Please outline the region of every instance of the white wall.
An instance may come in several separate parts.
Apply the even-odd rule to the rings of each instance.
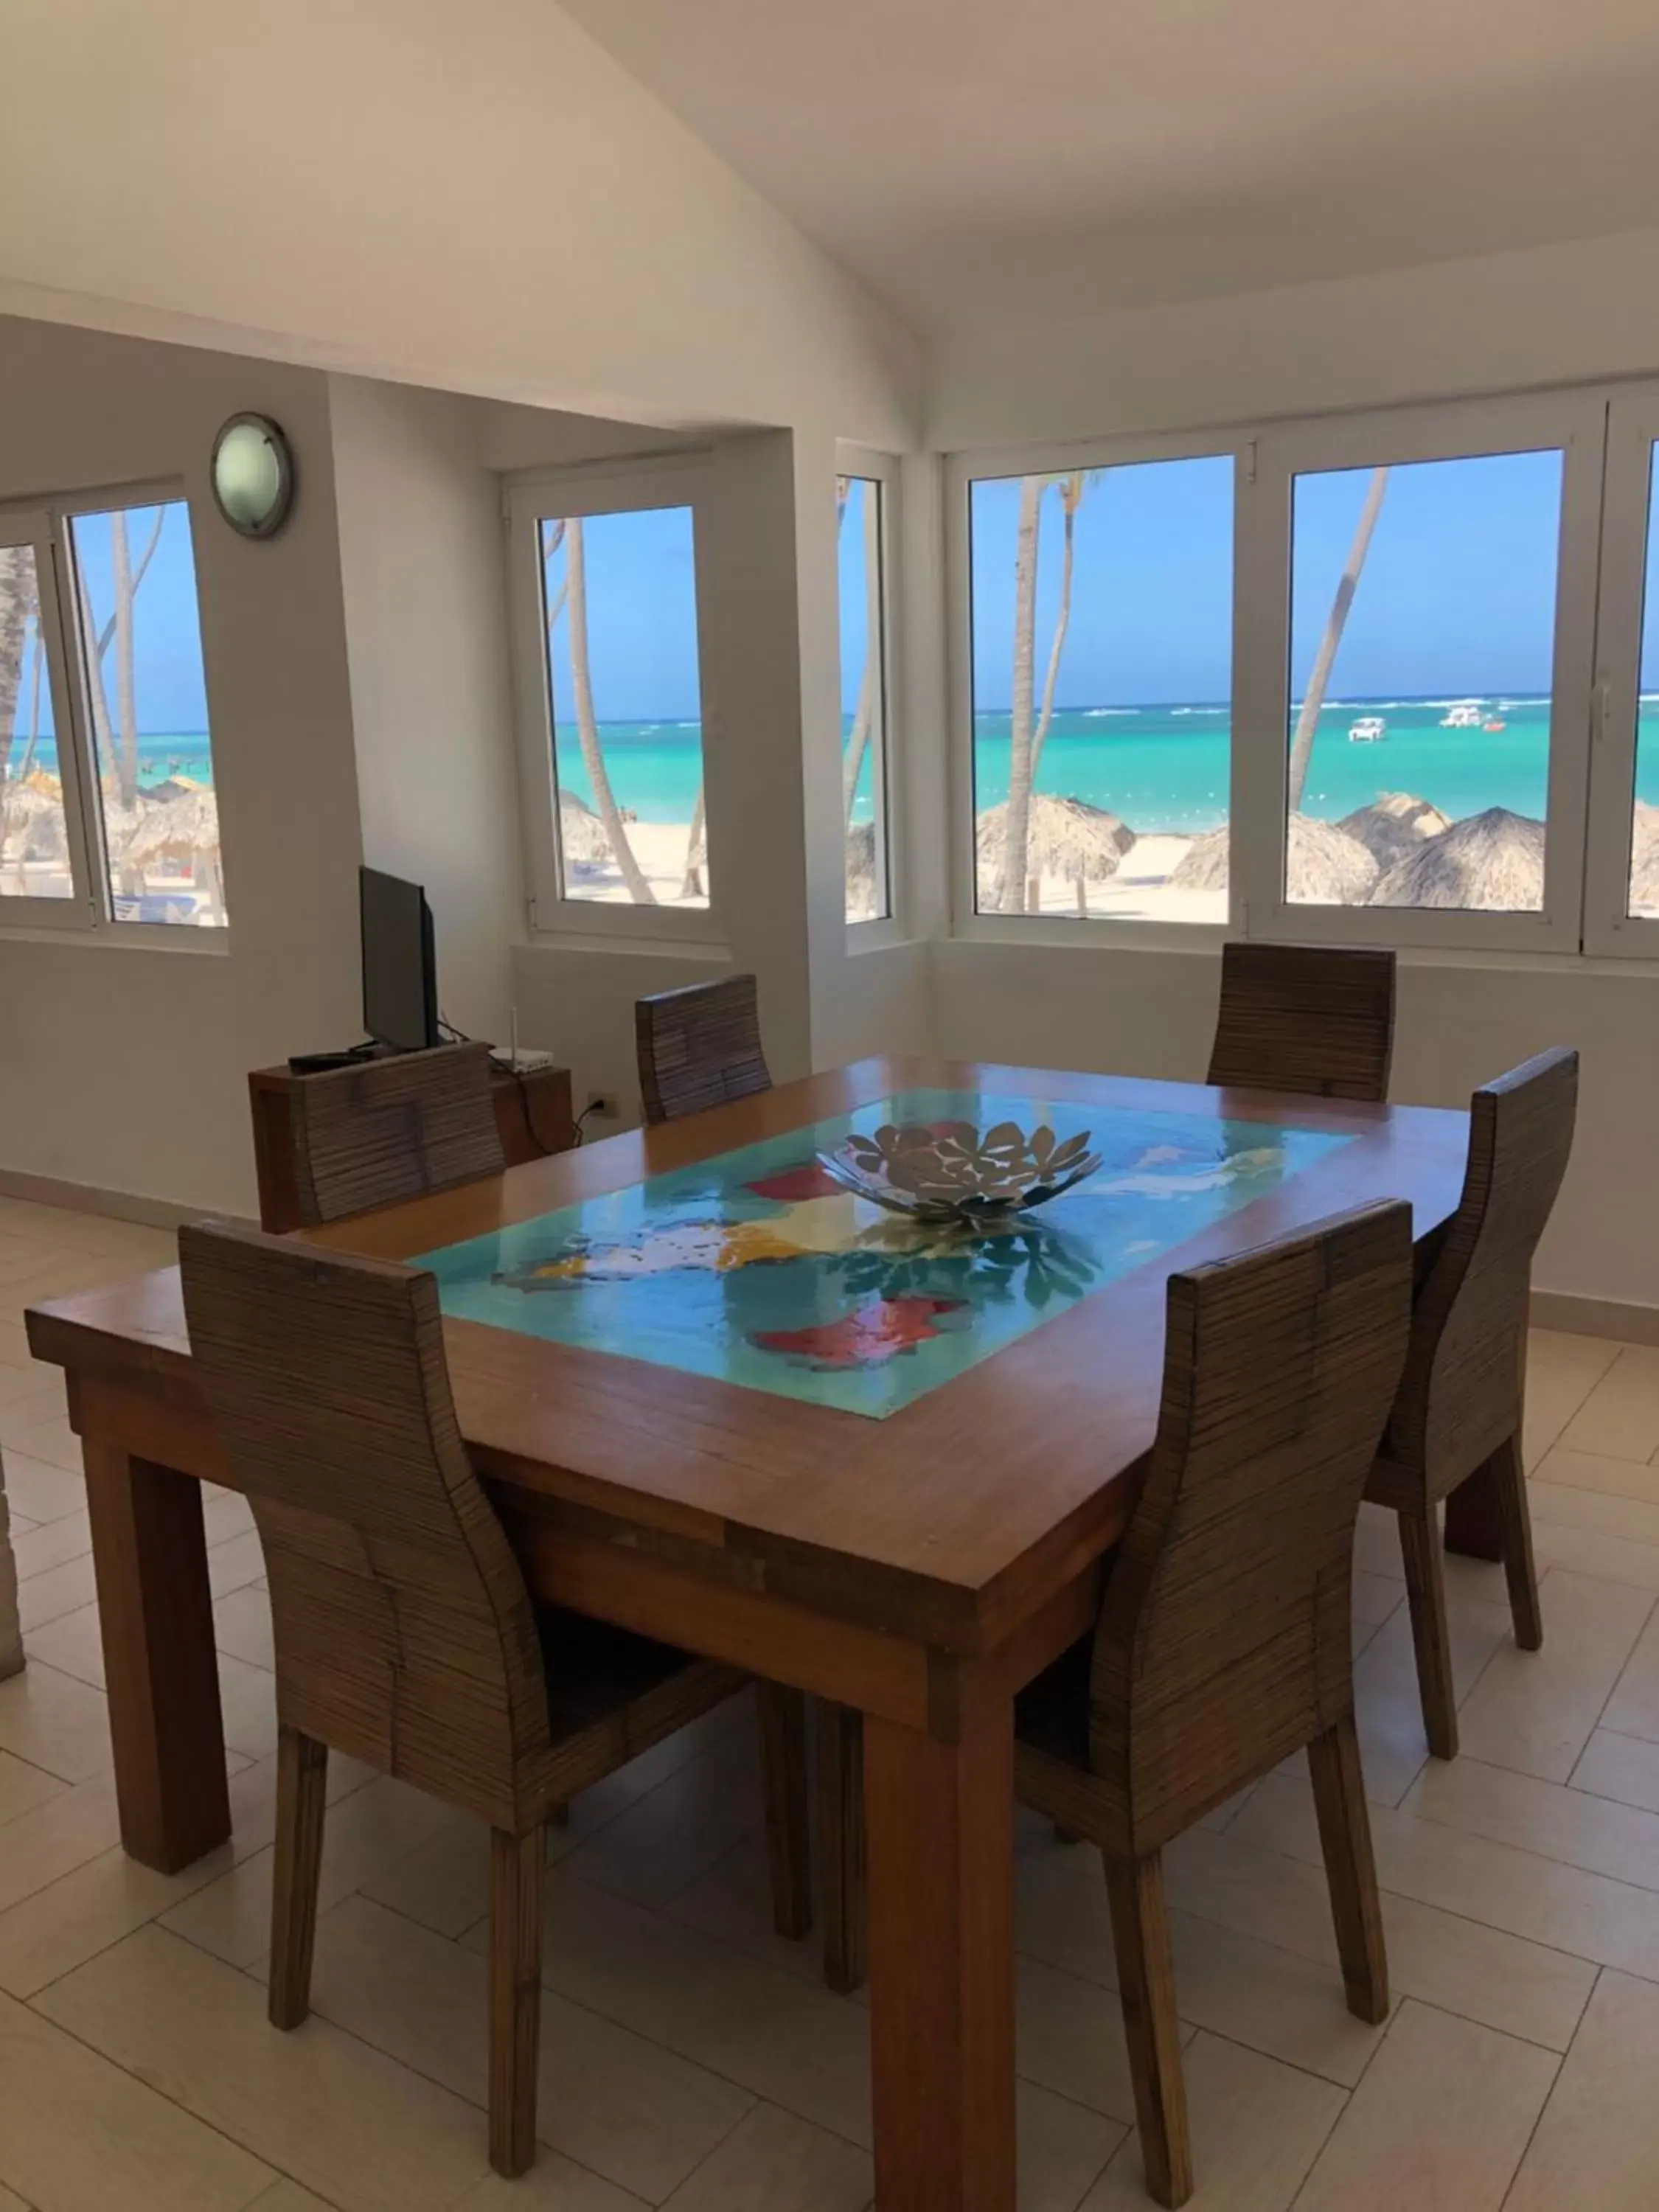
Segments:
[[[1032,329],[987,331],[941,341],[933,356],[929,441],[944,447],[1159,430],[1659,370],[1659,230],[1585,243]],[[1462,1103],[1474,1085],[1550,1043],[1575,1043],[1584,1054],[1580,1131],[1572,1167],[1540,1256],[1537,1281],[1547,1291],[1652,1307],[1659,1327],[1659,1182],[1644,1170],[1651,1098],[1659,1094],[1659,974],[1644,964],[1427,957],[1402,958],[1393,1096],[1425,1103]],[[1192,1078],[1205,1067],[1219,979],[1214,947],[1161,952],[954,941],[934,945],[932,965],[937,1043],[945,1052]]]
[[[944,450],[1012,441],[1173,428],[1652,372],[1659,368],[1659,228],[1577,243],[1040,326],[996,325],[936,341],[929,359],[926,442]]]
[[[0,92],[0,306],[61,318],[190,317],[220,326],[217,343],[445,388],[671,423],[830,417],[840,433],[879,442],[908,434],[917,362],[909,337],[824,256],[548,0],[289,0],[281,7],[225,7],[217,0],[82,0],[8,9]]]
[[[509,945],[525,927],[507,632],[506,567],[499,480],[482,462],[478,403],[363,379],[330,379],[341,563],[364,860],[423,884],[434,914],[442,1014],[466,1034],[497,1040],[507,1037],[511,996]]]
[[[0,920],[0,1167],[196,1205],[252,1210],[245,1072],[319,1037],[355,1034],[357,988],[352,887],[358,832],[325,380],[311,373],[0,318],[0,500],[179,477],[190,501],[231,922],[228,951],[203,950],[214,938],[187,928],[155,950],[116,940],[119,933],[20,935]],[[289,527],[270,544],[246,544],[218,521],[205,483],[211,439],[222,419],[237,409],[264,410],[284,424],[299,455],[299,492]]]

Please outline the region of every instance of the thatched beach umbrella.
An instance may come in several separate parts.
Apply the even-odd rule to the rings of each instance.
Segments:
[[[1077,885],[1079,911],[1086,911],[1086,884],[1108,880],[1116,873],[1123,858],[1135,842],[1135,833],[1115,814],[1072,798],[1037,793],[1030,798],[1027,849],[1027,879],[1036,884],[1045,876],[1060,877]],[[1006,802],[979,813],[976,824],[976,848],[981,879],[1001,880],[1006,844],[1008,807]]]
[[[1425,839],[1437,836],[1449,827],[1449,819],[1430,802],[1408,793],[1383,792],[1370,804],[1344,816],[1336,826],[1364,846],[1381,872],[1385,872],[1398,862],[1413,855]]]
[[[3,836],[5,858],[15,861],[57,861],[67,856],[67,839],[62,797],[32,782],[5,785],[0,797],[3,803]]]
[[[1225,891],[1229,885],[1229,831],[1225,826],[1195,836],[1168,878],[1170,889],[1198,892]]]
[[[1297,812],[1289,820],[1286,893],[1292,902],[1347,906],[1365,902],[1376,879],[1376,866],[1364,845],[1339,825]],[[1224,828],[1196,836],[1169,878],[1171,889],[1192,891],[1222,892],[1229,887],[1229,831]]]
[[[1377,879],[1378,867],[1367,847],[1339,824],[1297,813],[1290,819],[1286,871],[1286,896],[1293,902],[1347,907],[1365,902]]]
[[[1375,889],[1370,903],[1381,906],[1520,912],[1538,911],[1542,908],[1546,834],[1543,823],[1494,807],[1456,823],[1389,871]]]
[[[872,819],[848,828],[845,840],[847,904],[850,911],[860,915],[874,915],[876,904],[876,825]]]
[[[610,844],[599,817],[575,793],[561,787],[559,793],[561,842],[566,863],[601,864],[611,859]]]
[[[132,826],[118,844],[106,817],[106,833],[120,866],[138,868],[161,859],[192,860],[198,855],[218,852],[220,838],[216,802],[212,791],[199,789],[161,803],[150,802],[136,810]]]
[[[1638,800],[1633,809],[1631,881],[1629,887],[1629,911],[1650,916],[1659,915],[1659,806]]]

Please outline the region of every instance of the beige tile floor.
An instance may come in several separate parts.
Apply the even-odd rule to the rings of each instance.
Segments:
[[[273,1810],[271,1650],[260,1557],[239,1499],[214,1496],[208,1516],[235,1820],[234,1842],[181,1876],[161,1877],[118,1850],[79,1460],[55,1376],[28,1364],[17,1318],[31,1299],[169,1258],[169,1239],[143,1229],[0,1200],[0,1423],[29,1667],[0,1686],[0,2212],[865,2212],[872,2192],[866,2010],[823,1990],[811,1953],[770,1933],[752,1744],[741,1708],[714,1717],[580,1801],[550,1864],[541,2161],[520,2185],[491,2178],[484,2162],[483,1837],[473,1825],[346,1761],[334,1761],[313,2021],[288,2038],[266,2027],[262,1986]],[[1363,1516],[1356,1583],[1357,1684],[1396,2002],[1386,2027],[1369,2030],[1344,2012],[1310,1796],[1295,1765],[1219,1811],[1168,1856],[1201,2212],[1651,2212],[1659,2187],[1659,1352],[1541,1332],[1534,1340],[1528,1446],[1547,1635],[1539,1656],[1514,1650],[1497,1568],[1450,1563],[1465,1751],[1448,1767],[1425,1755],[1395,1534],[1383,1516]],[[1023,1821],[1018,1863],[1021,2204],[1025,2212],[1115,2212],[1145,2203],[1103,1884],[1091,1856]]]

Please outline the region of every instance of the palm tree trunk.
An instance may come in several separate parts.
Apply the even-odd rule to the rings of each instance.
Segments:
[[[1040,475],[1023,477],[1016,545],[1015,618],[1012,671],[1010,785],[1006,816],[1000,905],[1005,912],[1025,911],[1027,894],[1026,875],[1031,796],[1036,604],[1041,500],[1049,479]]]
[[[1069,623],[1074,566],[1076,514],[1083,490],[1084,476],[1076,472],[1062,484],[1063,548],[1060,599],[1047,670],[1040,715],[1032,745],[1031,779],[1035,790],[1042,753],[1052,719],[1057,679]]]
[[[584,528],[580,518],[570,518],[565,533],[568,631],[573,690],[581,756],[606,836],[632,900],[636,903],[655,904],[655,896],[632,851],[609,780],[598,732],[592,697],[586,616]]]
[[[109,706],[103,670],[103,651],[113,632],[112,623],[106,625],[103,639],[95,644],[96,630],[83,569],[78,562],[74,564],[82,621],[82,634],[88,646],[83,655],[93,727],[95,769],[100,786],[115,768]]]
[[[1288,775],[1288,809],[1292,813],[1300,811],[1318,721],[1334,664],[1367,555],[1389,477],[1389,466],[1374,469],[1357,528],[1316,655],[1291,746]]]
[[[33,552],[28,547],[0,547],[0,777],[9,771],[18,697],[21,690],[25,641],[35,599]]]
[[[682,886],[681,897],[687,900],[705,896],[702,872],[696,857],[700,842],[705,838],[705,793],[703,783],[700,781],[695,804],[687,849],[687,864]],[[706,869],[706,856],[702,866]]]

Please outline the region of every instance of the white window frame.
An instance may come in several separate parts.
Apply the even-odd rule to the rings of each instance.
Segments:
[[[701,453],[641,461],[538,471],[512,477],[503,488],[522,823],[531,933],[538,939],[605,938],[708,943],[726,940],[728,869],[736,862],[725,837],[727,812],[715,653],[711,650],[713,591],[708,570],[714,477],[709,455]],[[542,520],[683,507],[692,510],[693,556],[709,904],[705,908],[646,906],[565,896],[559,848],[559,814],[540,533]]]
[[[902,646],[897,624],[896,558],[902,538],[902,468],[897,456],[841,441],[836,447],[836,477],[878,484],[882,636],[880,640],[881,733],[880,774],[872,778],[878,848],[884,858],[887,914],[863,921],[846,920],[849,950],[873,949],[905,940],[909,872],[904,864],[908,824],[899,735],[895,723],[895,703],[902,697]],[[836,610],[837,668],[837,735],[840,732],[839,659],[841,613],[838,598]]]
[[[1600,570],[1601,596],[1592,700],[1592,735],[1583,940],[1586,954],[1659,960],[1659,919],[1633,917],[1627,912],[1631,870],[1644,603],[1648,560],[1659,557],[1659,543],[1647,544],[1651,474],[1659,471],[1659,384],[1620,389],[1609,400]]]
[[[970,487],[975,482],[1188,459],[1231,459],[1234,468],[1233,637],[1234,676],[1233,726],[1238,720],[1237,686],[1241,492],[1250,434],[1237,428],[1152,435],[1133,434],[1094,440],[972,450],[947,455],[945,470],[945,572],[947,619],[951,934],[982,942],[1201,950],[1221,943],[1234,923],[1177,922],[1149,919],[987,914],[977,911],[974,774]],[[1229,787],[1230,852],[1237,819],[1237,787]],[[1235,881],[1230,901],[1236,917],[1239,896]]]
[[[1606,409],[1606,392],[1571,392],[1539,398],[1474,400],[1429,408],[1402,408],[1264,429],[1255,441],[1254,476],[1242,500],[1235,648],[1233,886],[1238,928],[1254,939],[1375,944],[1406,948],[1578,953],[1583,929],[1587,781]],[[1284,897],[1290,709],[1291,526],[1293,481],[1297,474],[1472,458],[1554,448],[1564,453],[1553,650],[1544,903],[1541,914],[1494,914],[1475,909],[1419,909],[1291,903]]]
[[[41,585],[41,615],[75,896],[65,901],[20,896],[0,899],[0,934],[65,928],[94,934],[104,944],[210,954],[228,951],[228,922],[193,925],[124,921],[117,917],[106,846],[71,526],[77,517],[173,505],[183,506],[190,520],[193,568],[198,517],[185,482],[172,478],[86,489],[18,507],[0,507],[0,543],[33,544]],[[197,616],[205,691],[210,689],[202,617],[200,574],[196,569]],[[208,697],[210,747],[216,717]],[[52,621],[47,621],[47,585],[51,590]]]

